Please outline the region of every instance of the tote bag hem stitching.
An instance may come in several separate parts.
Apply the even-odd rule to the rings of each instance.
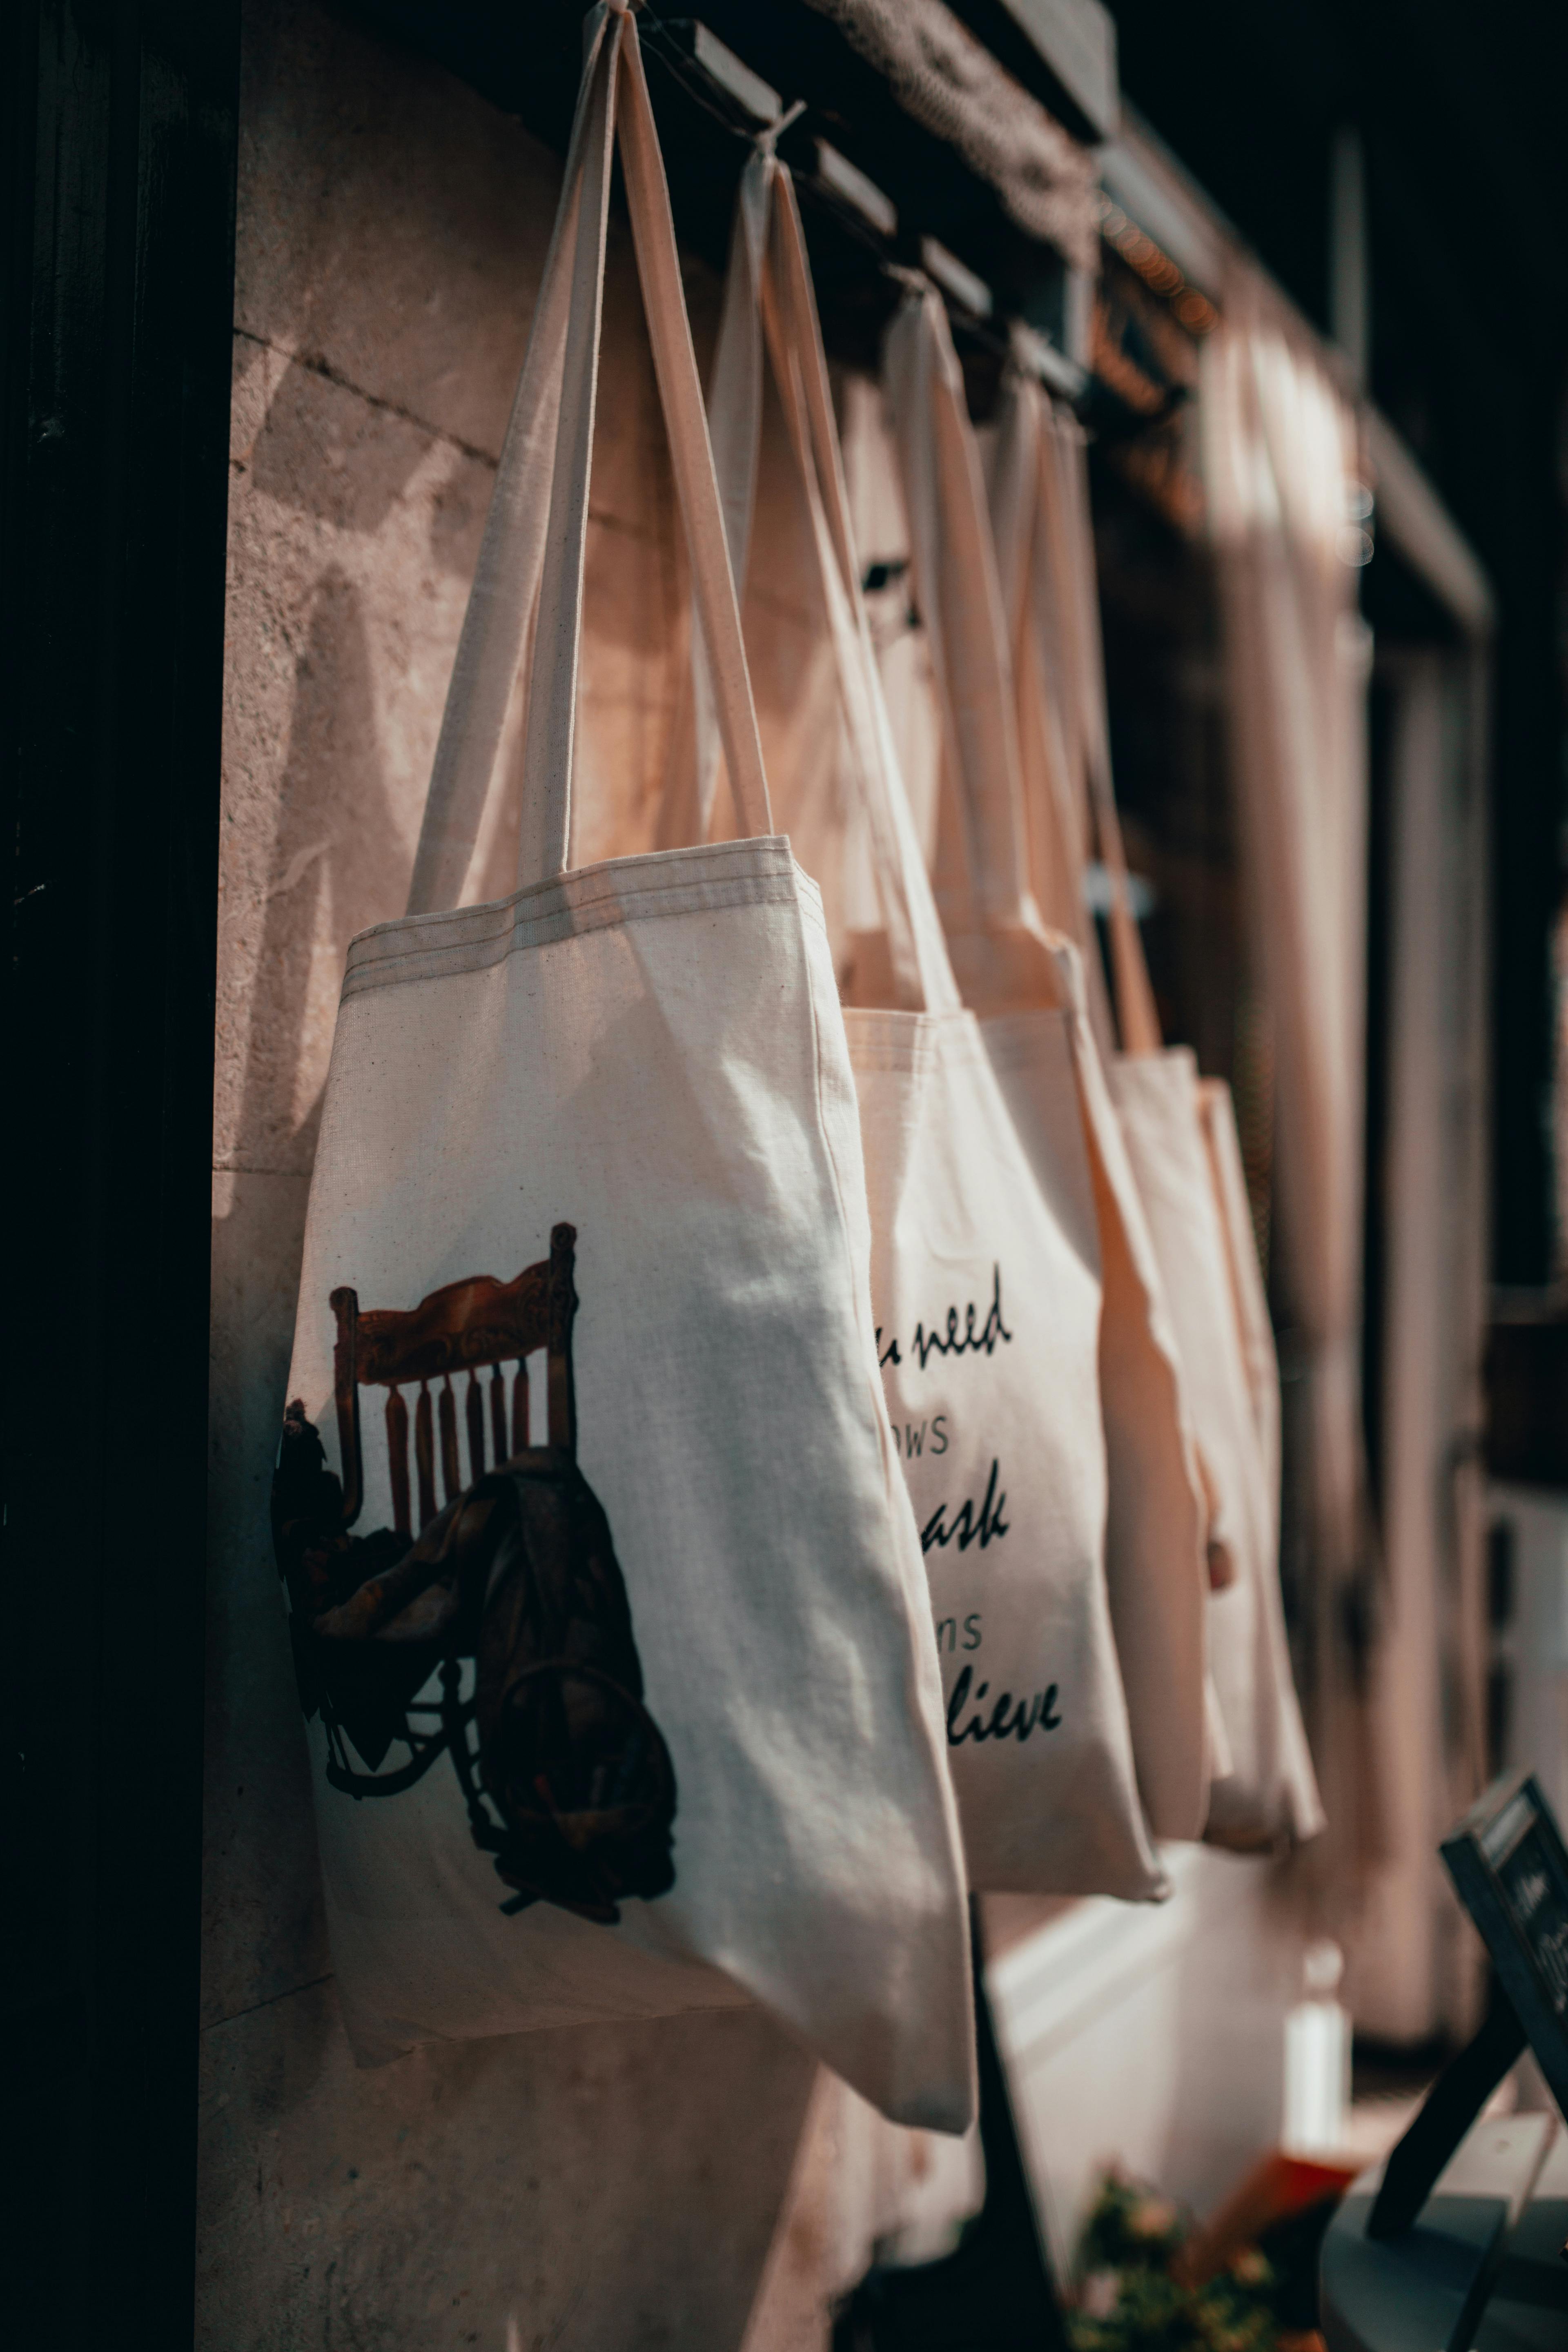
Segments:
[[[493,968],[512,954],[637,922],[757,906],[798,906],[803,920],[823,920],[793,875],[781,873],[725,881],[664,884],[639,891],[618,890],[542,914],[515,915],[502,926],[486,930],[478,920],[471,928],[480,935],[356,957],[353,942],[340,1001],[385,986]],[[489,906],[474,914],[492,915]]]

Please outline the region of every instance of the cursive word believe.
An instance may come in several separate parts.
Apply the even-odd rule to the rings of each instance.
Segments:
[[[960,1672],[948,1704],[946,1718],[948,1744],[955,1747],[967,1740],[977,1742],[1015,1735],[1021,1743],[1027,1740],[1037,1727],[1050,1732],[1060,1726],[1061,1715],[1055,1711],[1058,1686],[1054,1683],[1027,1701],[1018,1700],[1016,1714],[1009,1716],[1014,1704],[1011,1693],[1005,1691],[994,1702],[988,1724],[977,1711],[967,1723],[959,1726],[958,1717],[970,1700],[973,1670],[969,1664]],[[973,1692],[977,1709],[990,1689],[989,1682],[982,1682]]]

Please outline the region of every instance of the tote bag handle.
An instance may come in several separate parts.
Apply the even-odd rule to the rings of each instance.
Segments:
[[[585,18],[585,63],[561,201],[447,697],[409,896],[410,913],[451,907],[458,897],[490,790],[506,710],[531,618],[536,613],[525,738],[518,887],[564,872],[570,853],[571,791],[589,482],[598,373],[611,169],[617,128],[637,267],[717,713],[739,815],[749,835],[771,834],[772,817],[698,373],[687,320],[668,196],[634,21],[624,0],[600,0]]]
[[[738,598],[744,594],[758,470],[763,399],[763,356],[761,301],[772,184],[757,165],[772,147],[772,136],[764,132],[738,191],[707,417],[731,564]],[[714,812],[721,743],[704,634],[695,608],[692,616],[690,658],[658,823],[656,845],[661,848],[709,838]]]
[[[1122,1049],[1135,1055],[1161,1051],[1163,1035],[1139,928],[1131,908],[1125,854],[1111,778],[1103,656],[1089,498],[1086,441],[1078,419],[1056,414],[1041,393],[1040,521],[1047,537],[1060,647],[1060,668],[1077,769],[1087,798],[1089,822],[1111,884],[1109,919],[1112,988]]]
[[[958,1009],[960,1001],[898,762],[864,607],[823,341],[793,179],[764,138],[746,167],[740,191],[709,414],[731,549],[744,551],[749,540],[762,421],[763,343],[771,363],[803,492],[834,654],[854,790],[866,817],[896,997],[901,1008],[936,1012]],[[712,699],[703,692],[702,663],[694,657],[695,744],[685,774],[695,781],[695,821],[704,832],[710,816],[719,753]],[[679,775],[672,778],[672,798],[693,788]]]
[[[961,1000],[898,759],[860,587],[859,570],[823,342],[793,178],[784,165],[773,165],[773,268],[764,281],[763,321],[808,507],[837,663],[855,785],[867,822],[877,890],[889,944],[895,995],[900,1007],[936,1013],[960,1010]]]
[[[1005,612],[986,506],[979,453],[968,415],[962,374],[941,297],[924,280],[913,280],[888,334],[885,368],[909,509],[916,593],[931,655],[942,719],[945,772],[939,824],[938,900],[950,929],[1043,929],[1028,887],[1022,788]]]
[[[1070,727],[1070,700],[1062,667],[1062,635],[1057,611],[1060,590],[1042,516],[1044,467],[1054,465],[1048,404],[1039,380],[1025,367],[1015,363],[1005,370],[994,458],[988,483],[992,531],[1014,672],[1031,887],[1046,919],[1089,950],[1092,931],[1083,898],[1088,816]]]

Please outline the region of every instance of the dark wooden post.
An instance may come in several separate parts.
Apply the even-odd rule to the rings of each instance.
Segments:
[[[188,2342],[192,2329],[201,1866],[205,1518],[214,990],[238,41],[237,0],[20,0],[0,14],[0,809],[7,862],[3,951],[5,1163],[3,1438],[7,1739],[3,1743],[5,2136],[15,2164],[4,2235],[16,2260],[1,2294],[10,2336],[69,2351],[111,2342],[148,2352]]]

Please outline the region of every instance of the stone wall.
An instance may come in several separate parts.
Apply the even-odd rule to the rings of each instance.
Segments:
[[[356,2072],[339,2021],[321,1906],[304,1752],[267,1527],[267,1494],[289,1356],[307,1188],[345,946],[359,928],[402,912],[443,698],[556,199],[558,159],[450,78],[289,0],[258,0],[246,10],[235,351],[215,1158],[210,1645],[198,2340],[215,2352],[300,2352],[334,2344],[405,2349],[739,2346],[767,2352],[822,2343],[826,2288],[852,2263],[836,2184],[847,2111],[805,2053],[758,2011],[425,2050],[384,2069]],[[577,859],[650,843],[682,659],[682,570],[627,232],[613,227],[588,565]],[[814,637],[771,577],[771,667],[757,682],[764,731],[780,743],[821,688]],[[468,882],[470,898],[508,889],[511,756]],[[690,286],[700,347],[712,336],[719,289],[699,270]]]

